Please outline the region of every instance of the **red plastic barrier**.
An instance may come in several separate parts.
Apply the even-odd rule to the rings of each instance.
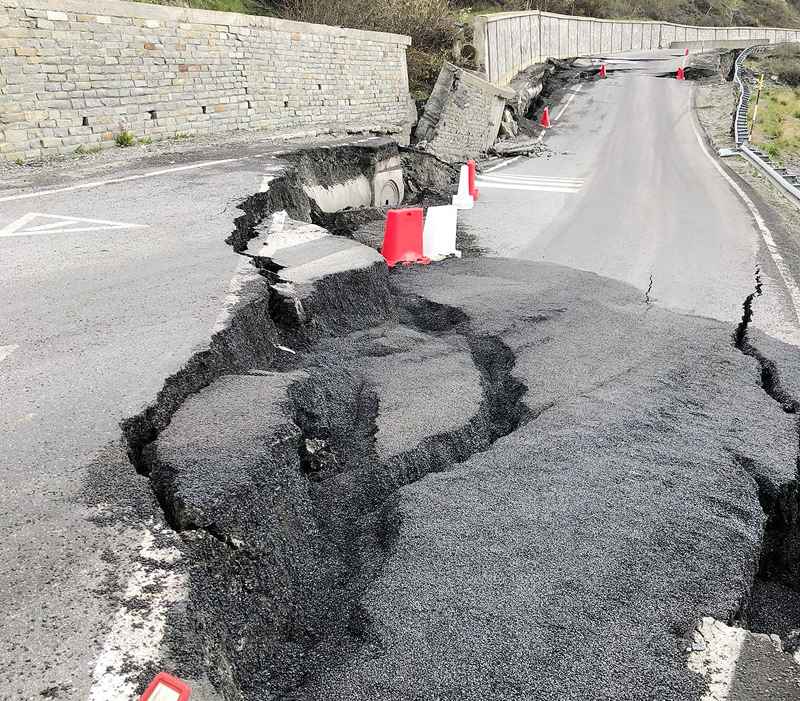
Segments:
[[[387,218],[382,249],[381,253],[386,260],[388,265],[392,267],[398,263],[423,262],[423,210],[420,208],[392,209],[387,214]]]
[[[469,169],[469,192],[474,201],[478,199],[478,190],[475,185],[475,163],[474,159],[467,159],[467,165]]]
[[[175,698],[175,693],[179,694],[174,701],[187,701],[190,697],[191,692],[190,688],[187,684],[172,676],[162,671],[158,673],[141,697],[140,701],[147,701],[150,699],[168,698],[170,699]]]

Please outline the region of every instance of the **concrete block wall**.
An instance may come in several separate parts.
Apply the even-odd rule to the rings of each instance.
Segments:
[[[800,29],[786,29],[737,27],[697,27],[645,21],[617,21],[559,15],[536,11],[480,15],[475,18],[474,33],[479,64],[491,82],[501,85],[507,84],[517,73],[534,64],[542,62],[549,58],[567,58],[583,55],[666,48],[677,42],[716,42],[732,40],[749,40],[755,42],[772,43],[800,40]]]
[[[324,128],[340,126],[399,133],[410,124],[406,51],[411,42],[409,37],[284,21],[271,18],[108,0],[0,0],[0,160],[30,159],[113,143],[121,127],[142,139],[243,129]]]
[[[445,63],[415,132],[416,138],[428,142],[426,150],[444,160],[455,162],[464,161],[471,157],[476,157],[490,148],[497,138],[506,101],[514,96],[514,91],[507,88],[496,86],[472,74],[449,63]]]

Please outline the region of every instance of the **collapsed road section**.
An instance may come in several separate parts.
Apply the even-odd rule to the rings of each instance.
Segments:
[[[209,346],[169,381],[153,406],[124,424],[132,462],[148,480],[179,543],[188,582],[181,605],[204,672],[224,701],[259,699],[537,698],[700,699],[712,673],[691,658],[702,651],[694,636],[704,617],[732,626],[743,620],[787,632],[800,626],[795,610],[769,608],[769,587],[800,591],[793,556],[797,544],[798,425],[788,397],[799,396],[783,376],[797,371],[796,357],[775,341],[749,337],[747,310],[740,329],[707,319],[683,316],[643,302],[640,290],[590,274],[548,264],[476,258],[390,272],[376,250],[311,223],[316,208],[308,180],[296,167],[278,176],[267,191],[249,199],[230,243],[247,259],[227,319]],[[797,682],[790,654],[796,641],[788,635],[769,688],[772,698],[792,698]],[[177,675],[185,655],[165,649]]]

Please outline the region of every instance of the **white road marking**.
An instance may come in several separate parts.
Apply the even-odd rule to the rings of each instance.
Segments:
[[[21,200],[65,192],[98,187],[160,176],[177,172],[199,169],[229,163],[239,162],[250,159],[258,159],[270,156],[280,156],[289,151],[275,151],[269,154],[262,153],[239,157],[202,162],[184,166],[180,166],[134,175],[100,181],[96,181],[70,186],[4,197],[0,197],[0,202]],[[315,130],[301,130],[274,136],[274,140],[289,141],[303,138],[320,137],[331,132]],[[367,140],[371,140],[377,137],[371,137]]]
[[[223,302],[223,307],[216,317],[212,332],[216,334],[224,330],[233,315],[233,309],[239,302],[241,298],[241,291],[247,282],[260,277],[258,270],[253,266],[249,258],[242,256],[230,281],[228,291]]]
[[[486,169],[482,172],[485,174],[510,165],[518,160],[522,158],[522,156],[517,156],[501,163]]]
[[[568,107],[574,99],[577,94],[582,90],[583,84],[580,84],[573,90],[571,96],[563,107],[553,121],[558,121]]]
[[[0,198],[0,202],[20,200],[60,193],[97,187],[155,177],[166,174],[203,168],[244,160],[246,157],[203,162],[190,165],[154,171],[146,173],[101,181],[94,181],[66,187],[9,196]],[[252,158],[258,158],[263,156],[257,155]]]
[[[753,202],[735,180],[729,176],[708,150],[691,114],[695,88],[693,84],[689,93],[689,101],[690,121],[699,146],[708,159],[722,176],[736,192],[748,208],[756,223],[768,250],[788,291],[793,308],[799,324],[800,324],[800,288],[780,252],[769,229],[760,213]]]
[[[125,223],[101,220],[46,214],[32,212],[27,214],[0,230],[0,237],[44,234],[53,232],[58,233],[70,233],[107,230],[114,230],[146,228],[146,225]],[[36,219],[57,220],[51,223],[29,227],[27,226]]]
[[[585,179],[577,178],[566,178],[551,176],[505,174],[489,175],[479,174],[478,178],[492,181],[503,182],[509,182],[534,184],[579,186],[585,183]]]
[[[116,613],[93,671],[93,682],[88,701],[107,701],[111,699],[133,699],[136,689],[138,671],[146,667],[157,666],[161,655],[160,648],[165,629],[167,609],[185,597],[186,575],[176,570],[175,563],[180,559],[180,553],[174,545],[157,546],[154,532],[158,532],[160,542],[177,538],[167,528],[152,523],[144,530],[133,572],[128,581],[123,597],[124,602]]]
[[[495,189],[523,190],[532,191],[577,194],[586,180],[578,178],[566,178],[551,176],[508,174],[487,175],[483,174],[476,177],[476,184],[482,188]]]
[[[702,697],[702,701],[716,701],[728,698],[731,691],[738,661],[746,640],[747,630],[740,628],[730,627],[710,617],[705,617],[694,634],[694,645],[688,648],[688,667],[692,671],[706,678],[707,693]]]
[[[7,358],[19,347],[16,343],[11,345],[0,346],[0,362],[4,361]]]
[[[284,231],[285,222],[288,216],[284,210],[273,215],[273,221],[266,241],[256,255],[262,258],[271,258],[279,250],[289,248],[330,236],[330,232],[323,228],[312,224],[306,224]]]
[[[526,184],[506,182],[499,182],[477,181],[481,188],[496,189],[518,190],[548,192],[565,193],[574,194],[580,192],[580,187],[552,186]]]

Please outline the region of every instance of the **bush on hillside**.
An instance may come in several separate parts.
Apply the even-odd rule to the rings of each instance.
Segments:
[[[391,32],[412,36],[415,48],[425,51],[452,47],[453,43],[461,37],[461,31],[448,0],[381,0],[377,2],[366,2],[362,0],[279,0],[278,5],[283,16],[289,19],[360,29]]]
[[[412,38],[413,43],[407,55],[410,86],[412,93],[429,92],[435,82],[442,64],[450,54],[455,43],[463,38],[463,31],[448,0],[382,0],[375,2],[360,0],[277,0],[281,16],[289,19],[359,29],[389,32],[407,35]]]

